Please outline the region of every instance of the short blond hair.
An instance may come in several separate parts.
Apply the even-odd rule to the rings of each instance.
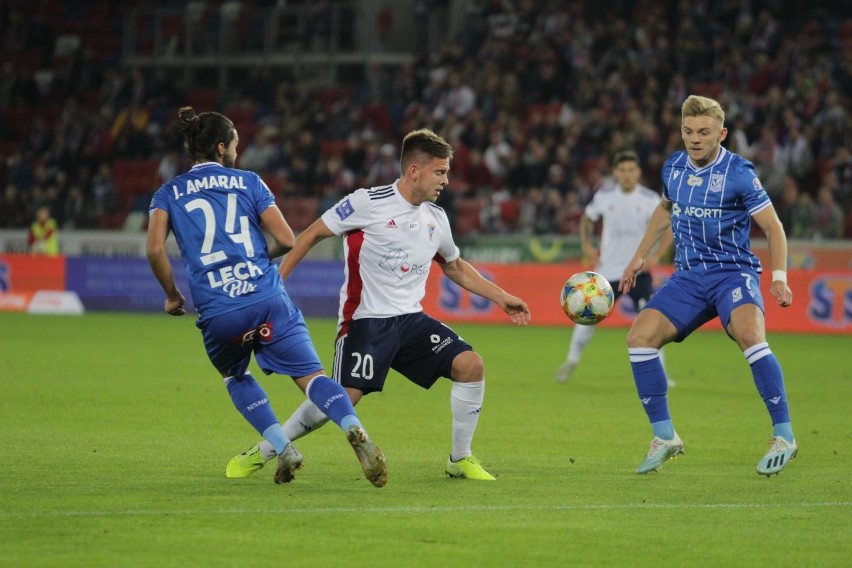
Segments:
[[[691,95],[683,102],[681,110],[683,120],[687,117],[708,116],[717,119],[724,125],[725,113],[718,101],[711,98],[695,95]]]

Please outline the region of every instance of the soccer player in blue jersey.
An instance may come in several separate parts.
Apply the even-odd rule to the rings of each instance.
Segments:
[[[146,250],[151,268],[166,294],[164,309],[170,315],[185,315],[184,297],[176,285],[165,245],[169,230],[174,233],[189,279],[191,293],[199,315],[196,325],[201,330],[208,357],[222,376],[235,407],[274,449],[278,459],[275,483],[288,483],[303,464],[302,456],[285,434],[265,393],[247,369],[253,352],[262,371],[289,375],[323,413],[342,428],[357,455],[367,478],[377,487],[385,485],[387,474],[384,457],[365,431],[344,388],[326,376],[309,335],[302,315],[287,296],[277,267],[270,259],[290,251],[296,239],[265,183],[254,173],[233,168],[237,157],[238,134],[231,120],[216,112],[197,113],[189,106],[178,112],[178,128],[184,138],[186,151],[194,164],[191,169],[161,186],[152,198]],[[226,477],[244,477],[265,464],[236,464],[237,456],[226,468]],[[270,232],[275,242],[269,249],[263,230]],[[244,455],[257,455],[250,448]]]
[[[718,316],[728,335],[737,343],[750,366],[756,386],[770,414],[774,430],[769,449],[757,465],[757,473],[768,476],[779,473],[798,452],[793,434],[781,367],[766,341],[764,307],[759,285],[762,266],[749,247],[750,219],[754,220],[767,236],[771,269],[770,295],[784,308],[792,303],[792,293],[786,282],[787,244],[783,227],[750,162],[720,146],[727,134],[722,107],[713,99],[692,95],[683,102],[681,132],[686,150],[673,153],[662,168],[663,197],[623,275],[619,288],[626,293],[634,286],[648,254],[669,226],[673,229],[676,250],[674,275],[651,299],[635,320],[627,336],[629,356],[639,397],[650,420],[654,436],[645,460],[637,467],[637,474],[658,470],[666,460],[683,453],[684,444],[675,431],[667,404],[666,376],[658,352],[666,343],[682,340],[705,323]]]

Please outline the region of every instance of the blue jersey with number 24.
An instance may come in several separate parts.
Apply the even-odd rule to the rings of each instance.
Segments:
[[[149,210],[162,209],[167,213],[188,274],[192,297],[202,319],[232,311],[283,293],[284,289],[277,267],[269,258],[266,240],[260,224],[260,214],[275,203],[275,197],[257,174],[209,162],[195,165],[189,172],[176,177],[159,188],[154,195]]]

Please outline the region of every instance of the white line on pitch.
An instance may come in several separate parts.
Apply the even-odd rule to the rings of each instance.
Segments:
[[[597,504],[534,506],[475,505],[471,506],[422,506],[400,507],[347,507],[289,508],[188,510],[135,510],[113,511],[46,511],[24,512],[0,511],[0,518],[88,517],[178,516],[209,515],[278,514],[330,514],[397,513],[466,512],[536,511],[566,511],[625,510],[694,509],[698,510],[729,509],[807,508],[811,507],[824,508],[838,508],[852,506],[852,502],[840,501],[836,502],[747,503],[687,504]]]

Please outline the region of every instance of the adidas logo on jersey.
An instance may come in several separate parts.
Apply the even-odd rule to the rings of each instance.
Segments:
[[[385,228],[396,229],[397,227],[397,223],[396,225],[395,220],[391,219],[385,226]]]

